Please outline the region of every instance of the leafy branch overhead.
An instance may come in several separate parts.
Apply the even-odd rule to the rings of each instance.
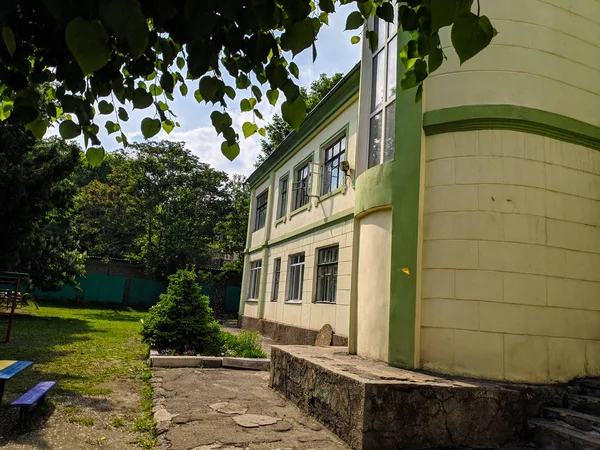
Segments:
[[[198,101],[217,106],[211,118],[219,135],[223,136],[222,151],[231,160],[239,153],[239,131],[246,137],[259,133],[264,136],[265,130],[254,122],[244,123],[242,130],[235,130],[227,110],[234,101],[260,121],[263,117],[257,107],[264,95],[273,106],[282,97],[282,116],[293,128],[298,128],[306,116],[307,107],[297,82],[299,70],[292,58],[308,48],[317,57],[316,41],[321,27],[327,24],[337,5],[354,3],[357,10],[349,14],[347,29],[359,29],[373,16],[392,21],[397,7],[400,25],[413,36],[401,53],[408,70],[402,82],[403,88],[422,87],[422,81],[442,64],[444,57],[438,32],[441,27],[452,26],[452,43],[463,62],[487,46],[496,33],[487,17],[471,12],[473,0],[414,0],[395,2],[388,0],[141,0],[32,0],[25,2],[6,0],[0,5],[0,23],[3,44],[0,48],[0,119],[23,124],[38,138],[43,137],[50,125],[58,121],[62,138],[71,139],[83,135],[90,161],[97,164],[104,153],[98,138],[99,127],[103,126],[119,143],[128,144],[121,125],[129,119],[123,104],[148,111],[139,128],[145,138],[152,138],[162,129],[169,134],[179,124],[170,106],[177,89],[182,96],[191,95]],[[371,48],[377,47],[377,33],[366,28],[365,33]],[[360,36],[353,36],[350,42],[359,43]]]

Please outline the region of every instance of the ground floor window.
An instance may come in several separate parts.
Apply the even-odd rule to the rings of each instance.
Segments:
[[[276,302],[278,299],[279,287],[281,267],[281,258],[276,258],[274,261],[274,268],[273,279],[272,294],[271,301]]]
[[[305,257],[304,253],[290,256],[289,263],[288,279],[287,300],[290,301],[301,301],[302,299],[303,282]]]
[[[339,247],[337,246],[321,249],[318,251],[317,264],[317,279],[315,302],[335,303],[336,299],[338,266],[338,259]]]
[[[262,261],[258,260],[250,263],[250,272],[248,290],[248,299],[258,299],[259,294],[260,280],[261,275]]]

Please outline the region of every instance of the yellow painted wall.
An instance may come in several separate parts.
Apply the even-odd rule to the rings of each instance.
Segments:
[[[337,335],[348,336],[349,320],[353,219],[347,221],[274,247],[269,249],[269,264],[266,285],[265,308],[264,319],[287,324],[317,330],[326,324],[330,324]],[[339,245],[336,304],[314,303],[316,286],[316,259],[320,248],[330,247],[334,245]],[[305,268],[303,290],[303,298],[301,303],[290,303],[286,301],[289,256],[301,252],[305,252]],[[274,259],[281,258],[281,271],[277,302],[272,302]]]
[[[426,139],[426,161],[420,363],[426,369],[470,376],[533,382],[563,381],[579,376],[600,376],[600,152],[540,136],[510,131],[480,131],[436,135]]]
[[[426,81],[424,111],[464,105],[493,104],[506,104],[526,106],[564,115],[600,126],[600,7],[599,0],[481,0],[481,11],[488,16],[499,33],[489,48],[460,67],[454,50],[450,47],[449,27],[442,37],[448,61]]]
[[[358,219],[358,238],[359,244],[357,277],[357,299],[357,349],[359,355],[385,361],[388,360],[389,325],[390,289],[391,241],[391,209],[373,212]]]

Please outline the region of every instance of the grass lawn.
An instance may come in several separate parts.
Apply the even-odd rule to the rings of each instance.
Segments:
[[[146,314],[130,309],[89,305],[54,304],[42,302],[39,310],[32,306],[25,308],[16,316],[10,343],[0,343],[0,360],[31,360],[35,364],[6,383],[6,394],[0,413],[9,414],[8,402],[40,381],[55,380],[58,384],[49,395],[66,424],[82,427],[94,426],[94,416],[100,427],[98,435],[118,428],[124,429],[135,435],[136,445],[145,448],[152,448],[151,392],[147,380],[149,376],[146,361],[147,347],[141,343],[139,332],[141,326],[140,320]],[[3,428],[0,414],[0,447],[2,440],[31,432],[31,427],[25,431],[16,426],[9,429]],[[135,394],[137,401],[122,409],[118,403],[125,394]],[[0,341],[4,340],[8,316],[0,316]],[[51,424],[47,417],[37,417],[46,424]],[[99,440],[106,440],[108,436],[99,436]],[[46,414],[51,416],[56,413],[51,411]],[[123,434],[122,439],[131,439]],[[74,448],[80,448],[74,441]],[[38,416],[44,416],[43,410]]]

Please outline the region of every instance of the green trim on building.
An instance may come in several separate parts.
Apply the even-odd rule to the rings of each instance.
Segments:
[[[561,115],[528,107],[512,105],[479,105],[475,106],[462,106],[431,111],[424,113],[423,128],[427,136],[453,132],[501,129],[535,134],[594,149],[600,151],[600,127]]]
[[[358,176],[356,180],[355,193],[355,215],[358,216],[367,211],[373,209],[391,205],[393,194],[393,178],[394,174],[393,169],[394,163],[391,161],[376,166],[367,170]]]
[[[390,365],[414,369],[416,360],[416,334],[419,330],[420,324],[416,324],[417,297],[419,248],[419,200],[421,180],[422,102],[415,103],[415,89],[397,91],[396,104],[395,152],[391,177],[392,203],[391,275],[388,361]],[[398,45],[400,49],[411,38],[407,33],[399,34]],[[398,64],[397,80],[401,80],[405,69],[403,64]]]
[[[304,145],[305,141],[311,137],[323,124],[331,119],[331,115],[340,111],[341,107],[358,94],[360,81],[360,64],[357,64],[323,99],[308,115],[297,132],[295,131],[289,134],[277,148],[247,179],[248,184],[253,187],[264,181],[270,172],[274,170],[291,154]]]

